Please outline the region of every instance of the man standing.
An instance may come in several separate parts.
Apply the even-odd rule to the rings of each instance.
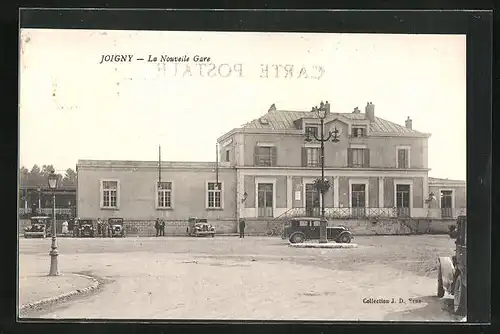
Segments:
[[[246,226],[245,222],[243,218],[240,218],[239,223],[239,228],[240,238],[244,238],[244,231]]]
[[[160,229],[160,222],[158,217],[155,222],[156,237],[160,236],[159,235]]]
[[[103,224],[100,218],[98,218],[97,225],[97,234],[102,237],[103,235]]]
[[[161,223],[161,236],[165,236],[165,222],[162,218]]]

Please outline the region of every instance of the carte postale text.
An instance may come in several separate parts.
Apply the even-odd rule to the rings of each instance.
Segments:
[[[132,54],[116,54],[112,55],[102,55],[99,64],[112,63],[125,63],[138,62],[151,63],[156,64],[159,76],[192,77],[209,77],[207,78],[220,77],[224,78],[231,77],[243,77],[246,72],[242,63],[214,63],[210,57],[196,55],[192,57],[186,55],[178,57],[171,57],[166,55],[158,56],[149,55],[145,58],[137,57]],[[256,66],[249,66],[252,70],[252,74],[265,79],[307,79],[318,80],[322,78],[325,72],[325,68],[321,65],[271,64],[259,64]]]

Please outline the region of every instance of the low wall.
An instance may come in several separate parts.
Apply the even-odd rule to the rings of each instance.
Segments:
[[[156,236],[155,220],[141,221],[126,221],[124,223],[127,235],[148,236]],[[185,236],[188,225],[188,221],[186,220],[171,221],[165,220],[165,236]],[[233,220],[227,220],[211,221],[207,221],[214,226],[217,234],[236,233],[236,222]]]
[[[417,219],[407,224],[391,220],[379,220],[376,224],[369,220],[357,219],[338,219],[329,221],[329,226],[343,225],[349,228],[354,235],[403,235],[410,234],[412,229],[417,231],[417,233],[434,234],[447,234],[449,230],[449,226],[456,224],[455,220],[431,219]],[[149,221],[125,221],[124,223],[127,235],[136,236],[155,236],[156,232],[154,226],[155,220]],[[278,221],[270,223],[266,220],[252,219],[246,219],[245,235],[260,236],[264,235],[268,229],[281,222]],[[181,221],[165,221],[165,236],[185,236],[188,223],[185,219]],[[238,225],[236,221],[232,220],[226,220],[224,221],[208,221],[216,228],[216,234],[229,234],[238,233]],[[26,219],[21,219],[19,233],[23,235],[24,228],[30,225],[30,221]],[[57,221],[57,232],[61,234],[61,227],[62,221]]]

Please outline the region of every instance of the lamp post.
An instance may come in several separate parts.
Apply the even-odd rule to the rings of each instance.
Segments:
[[[306,137],[305,141],[308,142],[312,141],[313,139],[320,142],[321,175],[321,180],[316,184],[320,186],[321,198],[321,211],[320,234],[320,243],[327,243],[327,222],[325,216],[325,193],[330,184],[325,180],[324,173],[324,143],[330,140],[335,143],[339,142],[339,130],[335,127],[333,131],[329,131],[325,135],[324,126],[324,120],[326,117],[328,112],[326,103],[325,105],[321,100],[320,107],[313,107],[311,111],[315,112],[320,120],[320,138],[314,132],[311,139],[311,133],[306,133]]]
[[[56,212],[55,195],[55,191],[57,187],[58,177],[53,170],[48,177],[49,188],[52,190],[53,203],[52,232],[52,239],[51,250],[49,254],[51,258],[49,276],[59,276],[58,263],[58,257],[59,253],[57,249],[56,230]]]

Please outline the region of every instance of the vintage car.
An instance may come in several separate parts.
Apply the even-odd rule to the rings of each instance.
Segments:
[[[30,218],[30,226],[26,227],[24,231],[24,238],[44,238],[50,235],[50,226],[51,218],[46,216],[36,216]]]
[[[301,243],[307,240],[320,240],[320,226],[321,218],[311,217],[294,217],[285,221],[282,237],[282,239],[287,239],[292,243]],[[341,226],[337,226],[333,227],[327,227],[327,239],[339,243],[350,243],[354,237],[347,227]]]
[[[467,238],[467,232],[466,230],[467,220],[466,216],[459,216],[457,219],[456,229],[455,254],[451,257],[438,257],[437,297],[443,297],[446,292],[454,297],[453,309],[456,314],[465,315],[467,307],[467,248],[466,244]]]
[[[449,229],[448,236],[449,234],[450,238],[456,239],[457,235],[457,229],[455,225],[450,225],[448,229]]]
[[[207,219],[192,218],[188,218],[188,226],[186,231],[187,235],[196,237],[205,236],[209,236],[214,237],[215,235],[215,229],[212,225],[207,222]]]
[[[96,232],[95,227],[95,223],[94,225],[95,220],[86,218],[84,219],[80,218],[76,218],[74,223],[73,232],[73,236],[78,237],[95,237]]]
[[[108,221],[108,225],[109,229],[108,236],[111,237],[125,237],[126,235],[125,233],[124,220],[123,218],[119,218],[113,217],[115,218],[109,218]]]

